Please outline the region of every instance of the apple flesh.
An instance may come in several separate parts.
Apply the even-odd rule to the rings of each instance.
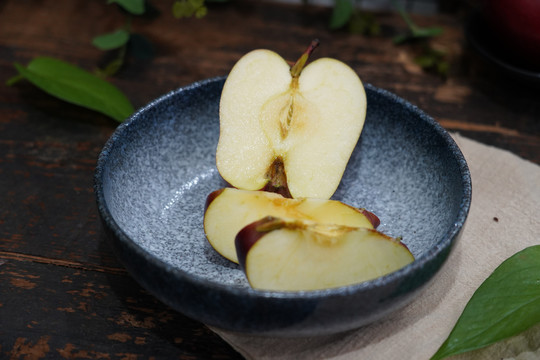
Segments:
[[[362,131],[366,112],[366,97],[363,85],[356,73],[347,65],[335,59],[320,58],[305,66],[307,58],[317,45],[313,43],[292,68],[283,58],[273,51],[261,49],[250,52],[242,57],[234,66],[227,78],[221,95],[219,112],[220,122],[220,132],[216,155],[216,165],[221,176],[230,184],[238,189],[275,191],[293,198],[316,198],[329,199],[338,187],[347,164]]]
[[[315,222],[345,225],[356,227],[374,228],[378,226],[380,222],[377,216],[367,210],[355,208],[335,200],[311,199],[296,199],[286,198],[276,193],[260,191],[239,190],[232,188],[225,188],[212,192],[207,199],[204,220],[204,228],[208,241],[216,251],[229,260],[238,263],[235,245],[235,237],[240,230],[249,224],[267,216],[282,217],[310,220]]]
[[[414,257],[408,249],[400,240],[389,237],[373,229],[319,223],[307,221],[266,217],[243,228],[236,237],[235,242],[239,262],[250,284],[254,289],[276,291],[304,291],[325,289],[350,285],[370,280],[388,274],[401,268],[414,261]]]

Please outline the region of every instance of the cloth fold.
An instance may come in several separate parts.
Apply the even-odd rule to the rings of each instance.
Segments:
[[[349,332],[328,336],[295,339],[267,338],[234,334],[216,329],[212,329],[247,359],[292,359],[296,360],[311,359],[428,360],[437,350],[447,337],[473,293],[501,262],[524,248],[540,244],[540,166],[522,159],[510,152],[482,144],[457,134],[452,134],[467,160],[471,173],[473,185],[471,208],[462,236],[448,260],[435,279],[414,302],[383,320]],[[540,359],[540,324],[513,338],[473,352],[453,357],[454,360],[485,359],[506,359],[527,360]]]

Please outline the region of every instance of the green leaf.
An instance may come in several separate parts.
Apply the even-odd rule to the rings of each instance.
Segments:
[[[186,18],[190,17],[194,14],[195,10],[189,2],[185,1],[174,1],[172,10],[174,18]]]
[[[353,0],[335,0],[335,3],[330,20],[330,24],[329,25],[331,29],[338,29],[346,25],[353,13],[354,8],[353,7]]]
[[[441,75],[445,77],[448,73],[450,66],[450,65],[447,61],[441,60],[442,61],[438,61],[436,65],[436,72]]]
[[[422,55],[415,58],[414,57],[414,62],[423,68],[427,68],[433,66],[437,63],[437,58],[426,54],[427,55]]]
[[[518,334],[540,322],[540,244],[522,250],[505,261],[489,276],[473,295],[449,336],[436,353],[430,360],[435,360],[481,348]]]
[[[14,64],[19,74],[36,86],[49,94],[68,102],[100,112],[111,117],[117,121],[121,122],[127,118],[134,110],[132,105],[124,94],[113,85],[102,79],[82,69],[62,61],[53,58],[45,57],[39,57],[34,59],[25,67],[19,64]]]
[[[407,41],[433,37],[437,36],[443,33],[443,29],[439,27],[422,28],[416,25],[405,10],[394,0],[392,0],[392,4],[406,24],[409,30],[408,34],[401,34],[393,38],[393,42],[396,44],[401,44]]]
[[[205,2],[204,0],[178,0],[173,3],[172,13],[175,18],[186,18],[194,16],[199,19],[203,17],[207,14],[207,8],[208,7],[204,6]]]
[[[125,10],[135,15],[142,15],[145,11],[145,4],[144,0],[108,0],[108,4],[115,3],[122,7]]]
[[[101,35],[94,38],[92,42],[94,46],[101,50],[110,50],[119,48],[125,45],[129,40],[130,36],[129,32],[124,29],[120,29],[116,31],[111,33]]]
[[[427,45],[423,47],[422,51],[419,55],[414,58],[414,62],[420,66],[425,70],[434,72],[444,77],[446,76],[449,70],[449,63],[445,59],[446,55],[444,51],[430,47],[431,46]]]
[[[424,38],[434,37],[439,35],[443,33],[443,29],[439,27],[434,27],[426,28],[414,27],[412,33],[413,37],[417,38],[426,37]]]
[[[191,5],[193,8],[197,9],[203,6],[204,4],[204,0],[188,0],[188,1]]]
[[[415,26],[410,29],[408,33],[395,36],[393,39],[394,44],[401,44],[410,41],[422,39],[426,39],[437,36],[443,33],[443,29],[438,27],[423,28]]]
[[[107,63],[104,68],[99,68],[95,70],[95,74],[101,78],[105,79],[106,78],[112,76],[118,72],[120,70],[124,63],[124,57],[120,56]]]
[[[349,31],[354,34],[358,34],[370,36],[375,36],[380,34],[380,26],[373,14],[359,11],[355,11],[349,22]]]
[[[200,19],[207,15],[207,11],[208,11],[206,6],[200,6],[195,12],[195,17],[198,19]]]
[[[394,44],[398,45],[404,43],[412,38],[411,37],[409,34],[401,34],[396,36],[395,36],[392,40]]]

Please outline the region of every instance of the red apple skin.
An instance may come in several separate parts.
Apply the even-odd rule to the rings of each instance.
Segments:
[[[375,214],[364,208],[357,208],[355,207],[342,202],[345,205],[354,210],[363,214],[372,225],[375,230],[380,224],[380,219]]]
[[[242,269],[245,269],[245,264],[248,252],[255,243],[266,234],[269,230],[278,228],[284,226],[284,222],[272,216],[267,216],[246,226],[240,230],[235,239],[235,245],[239,263]],[[271,227],[267,229],[263,229],[267,226]]]
[[[223,188],[214,191],[208,195],[205,204],[205,213],[211,203],[226,189],[224,188]]]
[[[540,68],[540,0],[483,0],[482,12],[488,24],[496,35],[501,39],[502,46],[515,53],[520,62]]]
[[[363,208],[359,208],[361,209],[356,209],[358,210],[370,221],[374,228],[375,230],[380,224],[380,219],[373,213]]]
[[[274,219],[270,216],[266,217],[251,223],[240,230],[236,236],[234,243],[236,250],[236,255],[238,258],[238,262],[243,269],[247,268],[246,267],[246,260],[247,254],[249,250],[265,233],[257,230],[258,227],[265,224],[270,221]]]

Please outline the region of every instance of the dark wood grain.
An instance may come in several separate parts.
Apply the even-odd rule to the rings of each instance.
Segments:
[[[2,320],[0,358],[69,358],[130,359],[144,358],[165,359],[225,359],[237,357],[211,331],[198,323],[173,311],[140,288],[134,281],[123,272],[106,268],[94,269],[74,267],[70,264],[38,262],[31,258],[8,257],[0,268],[0,293],[2,297],[0,316]]]
[[[66,358],[123,359],[236,359],[240,355],[203,325],[171,310],[143,290],[126,272],[107,245],[99,221],[93,193],[93,173],[99,152],[118,124],[103,115],[57,100],[24,81],[11,87],[0,85],[0,358],[17,359]],[[382,29],[381,36],[367,37],[328,29],[329,10],[325,8],[271,4],[257,1],[238,1],[210,6],[208,15],[202,19],[173,19],[170,10],[171,2],[155,2],[161,12],[159,17],[134,18],[133,29],[151,39],[156,55],[151,61],[129,58],[125,66],[111,81],[124,91],[137,108],[169,91],[202,79],[225,75],[241,55],[254,48],[269,48],[294,61],[314,37],[322,41],[313,57],[336,57],[350,64],[366,82],[391,91],[419,106],[448,129],[485,143],[503,148],[540,165],[540,116],[539,87],[514,83],[501,76],[468,47],[462,31],[466,17],[461,13],[413,17],[421,25],[441,25],[446,32],[431,44],[447,51],[451,64],[450,75],[446,79],[422,71],[413,61],[417,45],[395,46],[391,40],[392,36],[405,30],[404,22],[394,13],[375,13]],[[15,74],[13,62],[25,64],[37,56],[53,56],[91,70],[105,62],[109,56],[90,45],[94,36],[117,29],[123,25],[124,15],[114,6],[102,1],[49,0],[27,1],[6,0],[0,3],[0,72],[4,81]]]

